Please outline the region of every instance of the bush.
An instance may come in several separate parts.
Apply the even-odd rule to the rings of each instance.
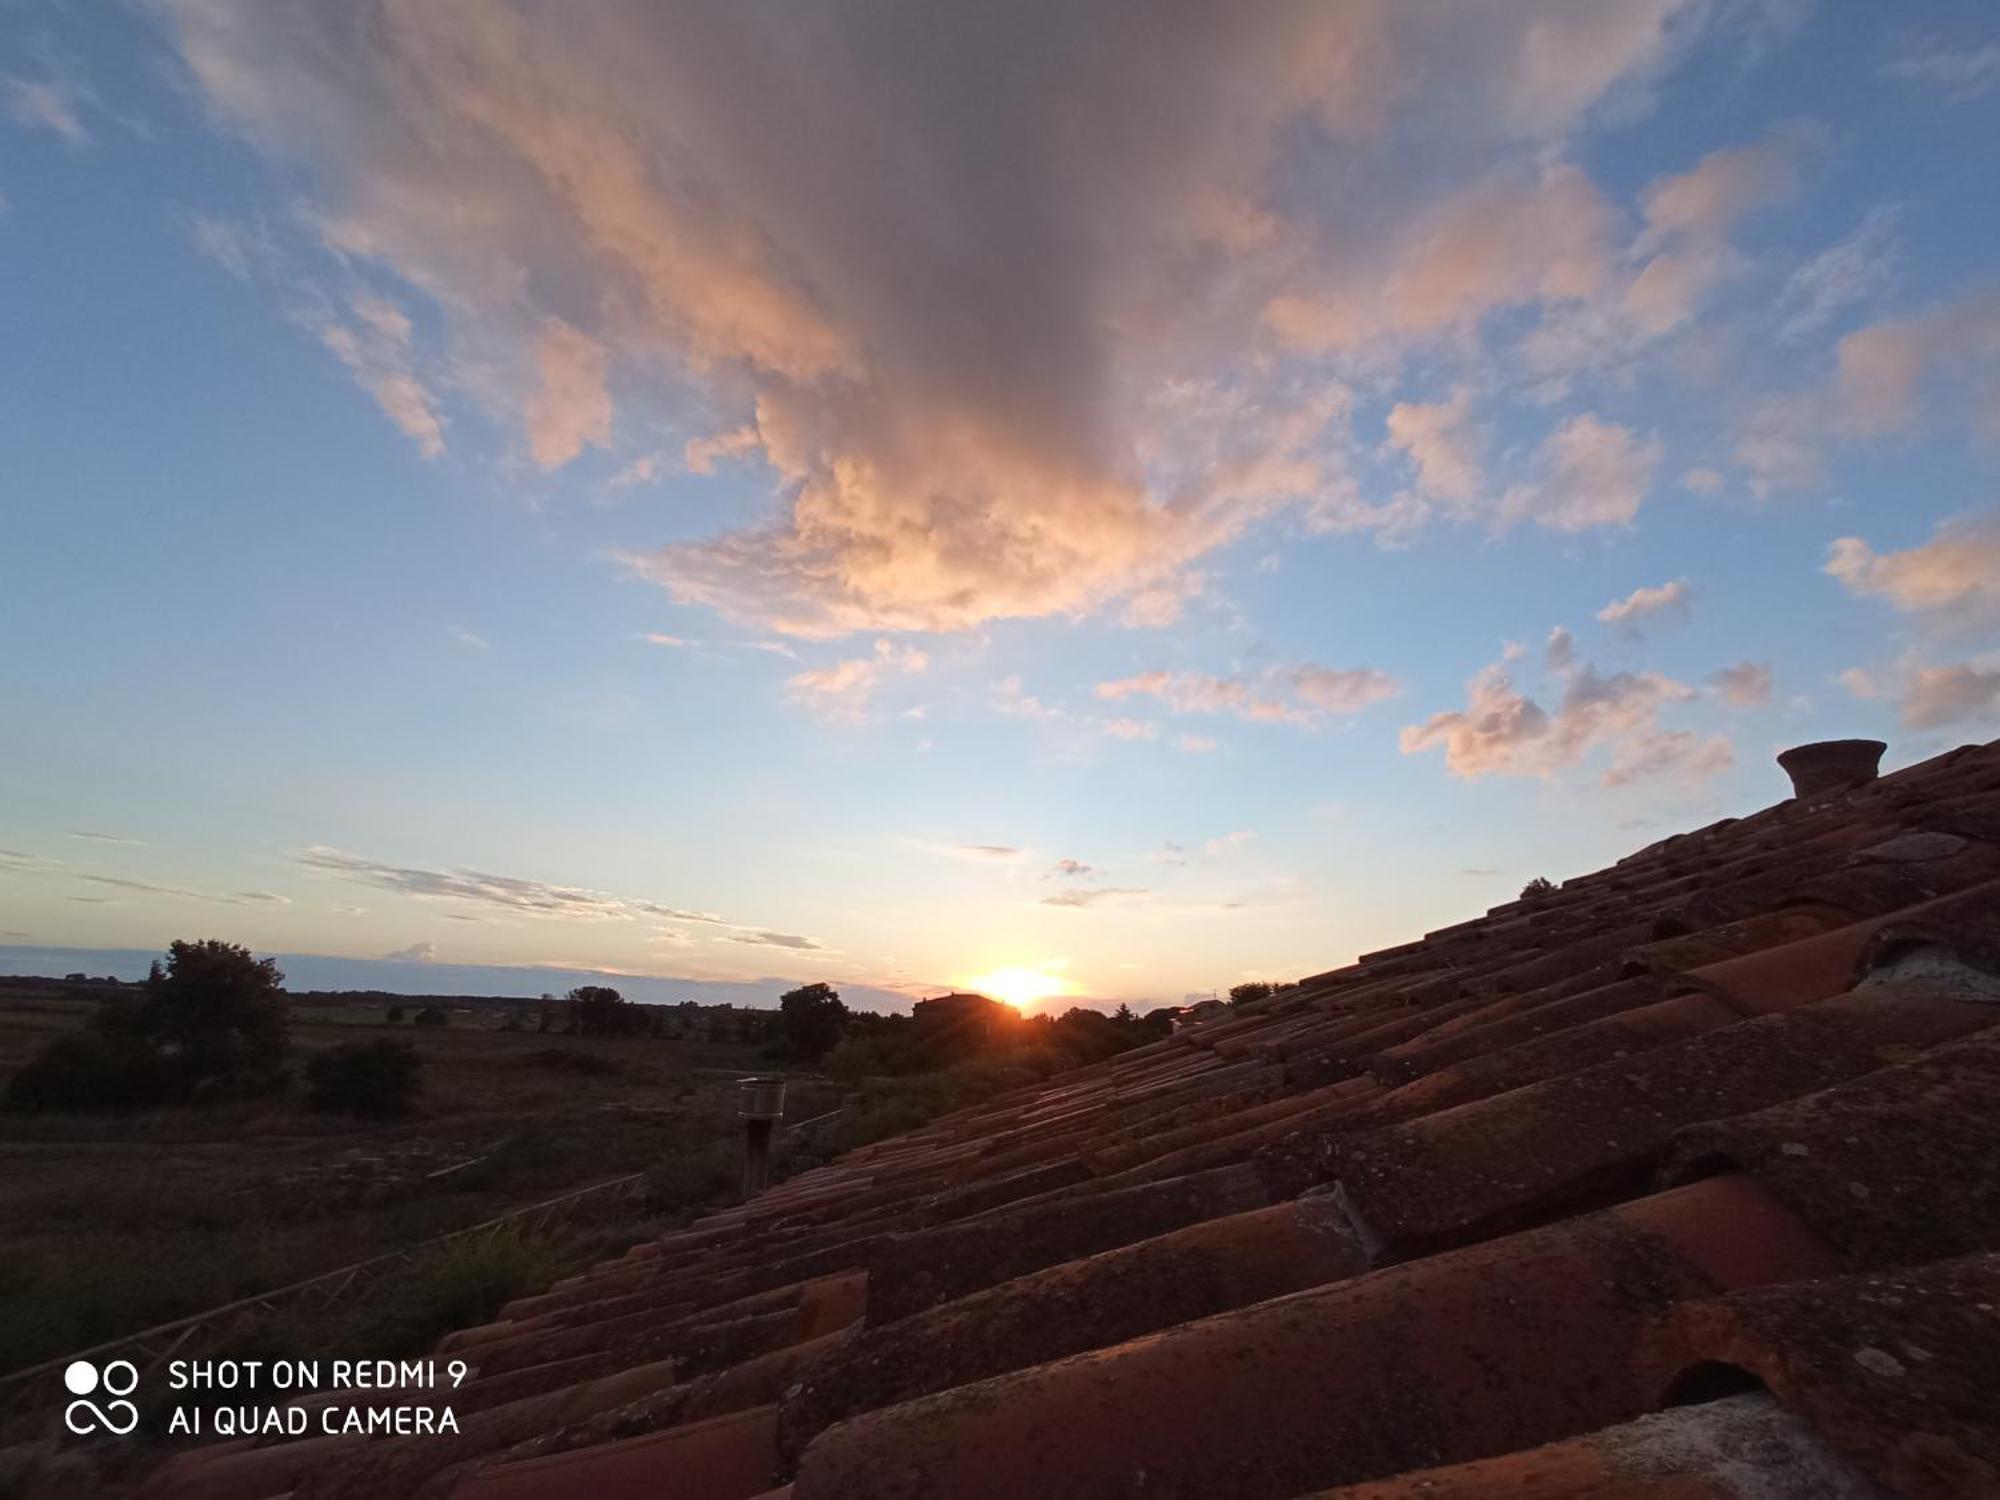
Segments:
[[[543,1291],[569,1267],[562,1243],[549,1233],[505,1224],[495,1230],[447,1242],[423,1254],[407,1276],[401,1276],[374,1301],[370,1316],[353,1337],[354,1345],[390,1356],[412,1354],[430,1347],[447,1332],[488,1322],[513,1298]]]
[[[1538,876],[1527,882],[1521,890],[1520,900],[1535,900],[1552,894],[1557,887],[1547,878]]]
[[[385,1019],[389,1024],[397,1024],[403,1022],[405,1018],[405,1008],[400,1004],[393,1004],[387,1008]]]
[[[422,1060],[410,1043],[377,1038],[371,1041],[340,1044],[314,1057],[307,1067],[310,1106],[317,1111],[382,1119],[397,1118],[407,1114],[422,1085]]]
[[[1229,992],[1229,1003],[1234,1006],[1269,998],[1274,992],[1274,987],[1270,982],[1255,981],[1234,985]]]
[[[56,1110],[93,1111],[134,1111],[166,1103],[167,1078],[158,1053],[139,1038],[92,1029],[53,1038],[39,1055],[22,1067],[10,1081],[5,1099],[9,1110],[32,1112]]]
[[[565,1048],[550,1047],[538,1049],[525,1055],[521,1060],[524,1065],[583,1076],[600,1077],[616,1075],[624,1071],[616,1061],[598,1055]]]
[[[440,1006],[426,1006],[418,1011],[413,1021],[414,1025],[426,1027],[443,1027],[449,1025],[449,1014]]]

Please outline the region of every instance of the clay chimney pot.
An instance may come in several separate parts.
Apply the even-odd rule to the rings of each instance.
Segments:
[[[1863,739],[1841,739],[1804,744],[1780,753],[1776,759],[1793,781],[1795,796],[1800,799],[1823,797],[1863,785],[1877,778],[1880,758],[1888,747],[1883,741]]]

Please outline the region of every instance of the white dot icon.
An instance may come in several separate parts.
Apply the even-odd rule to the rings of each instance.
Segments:
[[[88,1360],[75,1360],[67,1366],[64,1373],[64,1381],[67,1388],[72,1394],[80,1397],[89,1395],[96,1389],[99,1379],[98,1369]]]

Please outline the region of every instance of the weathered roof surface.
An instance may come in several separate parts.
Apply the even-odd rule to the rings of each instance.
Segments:
[[[858,1151],[507,1309],[501,1321],[445,1341],[478,1372],[457,1398],[459,1436],[196,1450],[155,1476],[151,1496],[725,1500],[963,1500],[1100,1496],[1378,1500],[1688,1500],[2000,1496],[2000,1166],[2000,827],[2000,745],[1967,747],[1875,782],[1669,838],[1605,870],[1314,978],[1199,1027]]]

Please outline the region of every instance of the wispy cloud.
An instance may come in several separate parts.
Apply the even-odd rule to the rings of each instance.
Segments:
[[[84,830],[68,830],[67,837],[132,847],[152,847],[148,841],[116,834]]]
[[[858,724],[867,721],[876,689],[889,676],[918,674],[928,670],[928,654],[913,647],[897,646],[885,639],[876,641],[873,656],[848,659],[797,673],[785,682],[789,694],[821,717],[835,722]]]
[[[1955,43],[1938,36],[1912,36],[1886,66],[1888,75],[1911,85],[1925,95],[1955,103],[1969,102],[2000,87],[2000,42],[1983,39],[1973,45]]]
[[[1692,591],[1687,580],[1679,579],[1660,586],[1640,586],[1622,599],[1611,602],[1598,611],[1597,620],[1635,638],[1642,634],[1647,624],[1659,619],[1676,618],[1685,620],[1690,612]]]
[[[9,76],[0,80],[0,98],[10,119],[24,127],[49,131],[74,148],[91,144],[92,134],[81,118],[83,95],[73,80],[51,75],[42,77]]]
[[[385,961],[420,962],[429,962],[435,958],[437,951],[437,943],[427,940],[422,940],[405,947],[386,952],[382,956]]]
[[[809,937],[766,930],[730,934],[728,940],[736,943],[801,950],[819,951],[823,946]]]
[[[1353,715],[1400,692],[1403,684],[1391,675],[1372,668],[1334,669],[1308,663],[1294,667],[1273,667],[1254,677],[1212,675],[1202,672],[1155,670],[1097,684],[1094,692],[1101,699],[1116,701],[1137,697],[1156,697],[1174,714],[1230,714],[1253,722],[1306,724],[1325,716]]]
[[[1716,671],[1709,679],[1719,698],[1732,707],[1747,709],[1768,707],[1773,699],[1774,671],[1769,662],[1745,661]]]
[[[1146,896],[1152,893],[1141,888],[1107,887],[1076,887],[1060,891],[1041,899],[1038,904],[1053,907],[1071,909],[1085,909]]]

